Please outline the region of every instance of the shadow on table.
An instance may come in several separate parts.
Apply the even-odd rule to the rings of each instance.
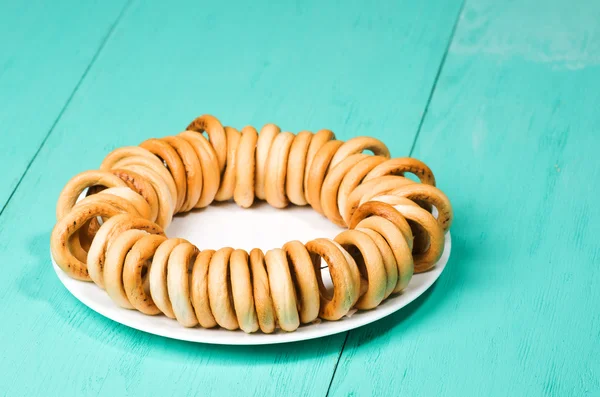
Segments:
[[[53,316],[54,330],[72,338],[79,334],[83,334],[88,338],[111,349],[117,349],[127,352],[138,351],[142,356],[158,349],[161,359],[178,359],[200,357],[206,358],[211,357],[213,364],[219,365],[219,362],[234,364],[236,360],[247,362],[250,355],[254,363],[294,362],[332,355],[336,357],[344,340],[344,334],[307,341],[273,345],[243,346],[212,345],[176,340],[154,335],[130,328],[107,318],[90,309],[69,293],[59,281],[51,265],[49,249],[49,234],[41,234],[32,239],[30,252],[35,256],[34,260],[27,261],[17,280],[19,292],[28,300],[32,300],[42,304],[48,311],[36,315]]]
[[[413,302],[401,310],[372,324],[360,328],[351,332],[348,345],[359,346],[377,342],[378,339],[384,339],[390,337],[402,337],[402,334],[413,329],[417,329],[424,324],[439,316],[444,316],[453,311],[458,294],[470,285],[476,285],[481,282],[477,278],[477,271],[473,268],[483,257],[480,250],[476,251],[470,248],[467,237],[454,233],[452,237],[452,252],[445,270],[437,281],[426,291]]]
[[[199,356],[212,356],[217,362],[221,361],[232,364],[237,360],[247,360],[250,354],[254,363],[267,363],[308,360],[337,354],[345,338],[345,333],[319,339],[282,344],[257,346],[228,346],[203,344],[170,339],[150,334],[127,327],[106,318],[90,309],[74,297],[61,285],[50,264],[48,248],[49,237],[47,233],[35,237],[31,243],[32,251],[37,256],[32,266],[24,266],[19,282],[19,289],[27,298],[42,302],[50,306],[56,316],[69,333],[84,333],[90,338],[111,348],[131,351],[133,344],[139,349],[146,344],[146,350],[163,350],[161,358],[170,359]],[[349,345],[360,345],[367,344],[400,329],[404,331],[419,325],[434,316],[443,316],[447,309],[448,299],[469,280],[469,267],[473,262],[465,237],[453,236],[452,253],[447,267],[439,280],[426,292],[405,308],[373,324],[351,331]]]

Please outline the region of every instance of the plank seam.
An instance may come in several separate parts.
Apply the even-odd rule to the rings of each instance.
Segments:
[[[127,10],[133,1],[134,0],[129,0],[123,7],[115,20],[111,25],[107,33],[103,38],[98,48],[68,98],[36,151],[26,167],[5,203],[0,211],[0,219],[3,214],[33,163],[39,154],[65,112],[89,72],[108,41]]]
[[[431,89],[420,121],[417,129],[409,154],[409,158],[412,154],[414,149],[430,105],[434,93],[436,89],[439,78],[444,65],[451,45],[454,39],[456,31],[464,9],[465,4],[467,0],[464,0],[461,5],[455,21],[439,66],[435,76],[434,82]],[[327,391],[326,397],[329,397],[330,391],[334,381],[338,366],[347,342],[349,335],[351,331],[347,331],[346,335],[338,356]]]
[[[430,91],[429,96],[427,101],[414,138],[411,147],[408,157],[412,156],[414,150],[427,114],[429,109],[430,104],[435,91],[437,87],[437,84],[447,57],[450,48],[455,36],[456,31],[464,9],[465,4],[467,0],[464,0],[461,4],[456,21],[455,22],[452,30],[444,53],[437,71],[434,82]]]
[[[330,380],[326,394],[326,397],[328,397],[330,392],[331,386],[332,386],[336,371],[338,366],[347,341],[349,336],[350,331],[347,331],[345,337],[344,341],[341,348],[336,362],[334,368],[332,376]]]

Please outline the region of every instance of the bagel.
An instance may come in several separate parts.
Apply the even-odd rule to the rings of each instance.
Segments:
[[[413,158],[392,158],[385,144],[374,137],[356,137],[343,142],[330,130],[287,132],[272,124],[263,125],[259,134],[253,126],[246,126],[240,132],[232,127],[224,127],[218,119],[209,114],[194,118],[185,131],[158,139],[147,139],[138,145],[115,149],[106,156],[97,171],[83,171],[66,183],[58,197],[56,208],[56,222],[50,237],[51,254],[57,265],[71,278],[93,282],[105,290],[117,306],[149,315],[164,315],[175,320],[185,327],[219,328],[246,333],[291,332],[321,319],[335,322],[357,310],[372,310],[392,296],[406,290],[414,274],[431,270],[442,257],[446,233],[452,224],[453,212],[449,198],[438,188],[432,171],[425,163]],[[248,251],[231,247],[201,250],[185,239],[165,236],[165,231],[176,214],[203,208],[216,201],[233,201],[242,208],[250,208],[256,200],[264,200],[275,208],[308,205],[339,226],[347,228],[332,239],[317,238],[305,243],[294,240],[264,252],[256,248]],[[329,271],[333,287],[326,288],[322,276]],[[328,265],[321,270],[322,260]]]

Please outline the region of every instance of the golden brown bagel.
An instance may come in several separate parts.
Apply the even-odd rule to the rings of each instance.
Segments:
[[[307,185],[306,195],[307,201],[317,212],[322,213],[320,200],[321,188],[332,159],[338,149],[342,146],[343,142],[336,140],[331,140],[321,147],[312,160],[308,176],[309,183]]]
[[[290,203],[285,194],[285,186],[287,167],[288,155],[295,136],[289,132],[280,132],[274,140],[269,152],[269,156],[267,160],[265,174],[265,197],[267,202],[272,206],[276,208],[284,208]]]
[[[319,150],[330,140],[335,139],[335,135],[331,130],[323,129],[314,134],[308,147],[306,157],[303,186],[304,185],[305,198],[308,204],[308,197],[306,196],[308,188],[309,180],[309,174],[312,164],[313,159]]]
[[[143,169],[149,171],[151,171],[159,176],[159,180],[169,193],[169,196],[172,202],[172,205],[176,208],[178,194],[177,190],[177,186],[174,181],[172,176],[162,162],[160,162],[157,158],[151,159],[141,156],[131,156],[120,160],[113,165],[115,169],[121,168],[134,170],[137,169]]]
[[[125,291],[123,279],[123,271],[126,257],[135,243],[136,243],[144,237],[150,234],[141,230],[133,229],[124,232],[120,234],[118,239],[107,249],[103,271],[103,276],[104,286],[108,294],[115,303],[124,308],[131,309],[135,307],[130,303]]]
[[[371,137],[355,137],[345,142],[339,149],[331,161],[331,167],[334,167],[344,159],[352,154],[361,153],[365,150],[369,150],[376,156],[380,156],[386,158],[390,158],[390,153],[386,145],[378,139]]]
[[[100,169],[105,171],[109,171],[114,168],[119,168],[114,165],[121,160],[131,157],[145,157],[150,161],[157,162],[162,165],[159,159],[151,152],[144,148],[135,146],[128,146],[115,149],[106,156],[100,165]]]
[[[177,199],[175,208],[175,212],[179,212],[184,202],[187,188],[186,183],[186,170],[181,158],[173,146],[168,143],[165,138],[159,139],[151,138],[141,143],[140,146],[154,154],[166,164],[168,171],[171,175],[176,187],[177,193]]]
[[[347,224],[350,224],[350,220],[355,210],[363,203],[369,201],[370,198],[375,196],[384,194],[399,187],[415,183],[406,178],[398,176],[382,176],[362,183],[356,187],[348,197],[344,211],[342,215]]]
[[[420,224],[413,222],[409,222],[412,232],[414,238],[412,247],[413,255],[416,254],[425,252],[428,248],[430,243],[430,238],[428,233]],[[387,203],[393,206],[397,204],[404,204],[418,207],[423,205],[423,203],[418,204],[411,200],[398,196],[387,194],[376,196],[370,200],[374,201]]]
[[[394,223],[380,216],[371,216],[360,221],[355,229],[369,228],[373,230],[381,235],[387,242],[395,257],[396,264],[398,268],[398,281],[393,291],[395,293],[402,291],[408,284],[414,272],[414,268],[413,259],[410,248],[404,236],[399,230]]]
[[[330,130],[302,131],[295,135],[272,124],[265,125],[259,133],[250,125],[239,131],[232,127],[225,127],[213,116],[205,115],[197,118],[181,133],[114,150],[103,160],[99,171],[87,171],[76,176],[64,186],[57,203],[57,222],[51,234],[51,253],[56,262],[70,277],[93,282],[104,288],[117,305],[151,315],[163,314],[175,319],[185,327],[240,329],[246,333],[292,331],[317,319],[336,320],[357,310],[371,310],[392,294],[404,291],[414,273],[430,270],[443,254],[445,233],[451,225],[453,214],[449,200],[435,185],[436,181],[430,168],[419,160],[408,158],[390,159],[389,149],[375,137],[356,137],[342,143]],[[349,228],[332,239],[318,238],[307,243],[291,241],[268,251],[265,257],[260,249],[246,251],[228,247],[202,251],[182,238],[167,238],[163,232],[175,214],[205,207],[215,201],[233,200],[243,209],[252,206],[256,197],[277,208],[309,204],[337,225]],[[325,289],[322,272],[330,273],[333,288]],[[323,259],[329,269],[320,269]],[[412,172],[411,180],[403,176]],[[431,215],[434,206],[438,216]]]
[[[302,131],[296,135],[290,149],[286,175],[286,193],[289,200],[296,205],[306,205],[307,203],[304,192],[304,177],[307,153],[313,134],[308,131]]]
[[[220,186],[215,197],[215,201],[226,201],[232,198],[233,196],[236,183],[236,164],[237,150],[240,139],[240,133],[235,128],[229,127],[225,127],[225,131],[227,138],[227,158],[225,170],[222,175]]]
[[[126,210],[127,212],[132,214],[137,212],[142,218],[151,220],[151,208],[147,201],[138,193],[128,187],[118,187],[116,188],[108,188],[94,195],[84,198],[80,203],[88,199],[95,197],[98,199],[106,200],[110,202],[116,203],[115,197],[122,199],[132,205],[135,211]]]
[[[140,175],[130,170],[116,169],[112,169],[110,172],[117,176],[125,182],[129,188],[141,195],[149,205],[150,209],[150,214],[148,219],[152,221],[156,221],[159,209],[158,197],[150,182]]]
[[[381,176],[392,175],[403,176],[407,172],[411,173],[417,176],[420,182],[429,185],[435,186],[435,178],[430,168],[424,163],[419,160],[408,157],[403,158],[396,158],[387,160],[374,168],[365,176],[364,181],[367,181]]]
[[[311,322],[317,318],[319,313],[320,300],[318,282],[315,274],[315,270],[309,253],[304,245],[298,241],[290,241],[283,246],[283,250],[285,251],[295,289],[298,302],[300,321],[305,324]]]
[[[394,254],[394,253],[383,237],[378,233],[371,229],[365,228],[356,228],[355,230],[361,231],[369,236],[374,242],[378,248],[382,257],[387,280],[384,297],[385,300],[394,290],[398,282],[398,269]]]
[[[403,235],[409,247],[412,249],[413,235],[410,226],[402,214],[392,206],[386,203],[377,201],[371,201],[362,205],[355,211],[353,216],[349,223],[349,229],[355,229],[360,221],[371,216],[380,216],[392,222]]]
[[[346,257],[343,252],[333,241],[321,238],[310,241],[305,245],[310,254],[318,281],[321,298],[320,317],[327,320],[338,320],[348,312],[359,298],[360,290],[360,280],[356,279],[352,272],[351,266],[356,264],[349,264]],[[333,294],[329,293],[324,286],[320,269],[320,258],[322,258],[327,262],[332,281],[334,286]]]
[[[203,182],[201,194],[199,199],[193,208],[203,208],[209,205],[214,199],[219,187],[221,179],[217,156],[214,149],[202,135],[191,131],[185,131],[179,134],[179,135],[191,144],[200,162]]]
[[[192,145],[186,140],[179,136],[169,136],[162,139],[175,149],[183,164],[185,175],[185,187],[182,192],[178,191],[178,196],[183,195],[178,212],[186,212],[192,210],[200,198],[203,186],[203,177],[200,162]]]
[[[103,271],[106,252],[115,238],[119,237],[121,233],[127,230],[134,229],[142,230],[152,234],[164,235],[163,229],[159,225],[145,219],[127,214],[120,214],[112,217],[102,224],[95,236],[87,256],[87,266],[90,278],[100,287],[104,289],[104,275]]]
[[[265,200],[265,189],[266,167],[267,162],[271,147],[275,139],[280,132],[280,128],[273,124],[266,124],[261,130],[257,140],[256,149],[256,167],[255,190],[256,197],[262,200]]]
[[[285,331],[293,331],[297,329],[300,323],[297,307],[296,295],[285,252],[281,249],[272,249],[267,252],[265,256],[265,261],[267,268],[272,299],[279,326]]]
[[[362,181],[369,171],[386,160],[386,158],[379,156],[369,156],[360,161],[346,173],[341,182],[338,191],[338,204],[339,212],[343,218],[346,212],[346,209],[348,198],[352,192]]]
[[[192,270],[192,284],[191,288],[192,292],[191,297],[193,307],[194,307],[196,316],[200,325],[204,328],[212,328],[218,325],[217,324],[212,314],[209,301],[208,286],[208,271],[210,261],[215,252],[214,250],[205,250],[200,252],[197,257]]]
[[[210,115],[202,115],[193,120],[185,130],[201,133],[206,132],[209,138],[211,146],[213,147],[218,160],[219,170],[220,174],[224,171],[227,158],[227,139],[224,128],[218,119]]]
[[[123,280],[124,288],[128,301],[134,308],[147,315],[155,315],[160,313],[160,309],[155,304],[150,292],[149,271],[149,266],[158,248],[167,238],[161,235],[146,235],[135,243],[127,255],[124,265],[123,272]]]
[[[366,234],[356,230],[346,230],[335,237],[334,241],[341,245],[353,258],[358,267],[362,277],[367,283],[368,287],[355,304],[356,308],[365,310],[373,308],[379,305],[384,298],[386,292],[387,282],[387,277],[382,257],[379,249],[373,240]]]
[[[338,193],[342,180],[347,173],[362,160],[368,157],[366,154],[354,154],[346,158],[333,168],[326,176],[321,189],[320,201],[323,212],[324,215],[333,222],[342,227],[346,227],[346,224],[340,214],[338,206]]]
[[[230,270],[232,294],[236,316],[239,326],[244,332],[249,333],[256,332],[259,327],[254,304],[254,299],[252,289],[252,285],[248,260],[248,255],[246,251],[238,249],[233,251],[230,258]]]
[[[78,198],[85,189],[93,186],[116,187],[125,187],[128,185],[117,177],[109,172],[92,170],[83,172],[72,178],[64,187],[60,193],[56,207],[56,214],[57,220],[60,220],[72,210],[76,203]]]
[[[167,278],[168,266],[168,262],[171,252],[180,244],[187,243],[186,240],[178,238],[170,238],[165,240],[159,245],[154,254],[152,260],[149,273],[149,285],[152,298],[157,308],[168,317],[175,318],[175,315],[168,294]]]
[[[190,270],[199,252],[197,248],[188,242],[185,242],[178,245],[174,248],[169,256],[167,267],[167,285],[168,295],[173,312],[178,322],[186,327],[192,327],[198,324],[198,321],[191,303],[190,282]]]
[[[419,230],[423,230],[427,235],[428,246],[423,252],[415,253],[413,249],[414,266],[417,274],[431,269],[440,258],[444,248],[444,232],[434,217],[427,211],[406,198],[398,197],[397,203],[393,206],[397,210],[409,221],[413,224],[419,226]]]
[[[62,270],[66,272],[69,276],[79,280],[87,281],[91,281],[88,271],[87,264],[75,257],[69,248],[68,242],[72,235],[78,231],[85,224],[92,219],[99,216],[109,218],[123,212],[109,203],[102,202],[93,204],[79,206],[75,208],[56,223],[51,234],[51,252],[55,261]]]
[[[264,255],[260,249],[255,248],[250,253],[250,262],[252,277],[254,300],[258,320],[260,328],[263,333],[272,333],[275,329],[275,322],[276,316],[272,301],[268,275],[267,274],[264,261]]]
[[[390,194],[402,197],[405,197],[414,201],[418,201],[427,203],[436,207],[438,213],[437,220],[444,233],[450,228],[453,218],[453,214],[452,207],[448,198],[441,190],[433,186],[421,184],[413,184],[400,187],[390,192]]]
[[[224,247],[217,251],[212,257],[209,265],[208,278],[208,287],[210,307],[216,322],[222,327],[230,330],[234,330],[239,328],[233,305],[233,299],[231,289],[231,284],[229,266],[230,257],[234,249],[230,247]]]
[[[148,210],[146,201],[127,187],[122,187],[118,188],[111,188],[103,190],[99,193],[84,198],[76,204],[74,208],[78,206],[99,203],[109,203],[124,212],[136,216],[141,216],[147,219],[147,212],[144,217],[140,211]],[[93,218],[80,229],[70,237],[68,242],[71,251],[76,258],[83,262],[87,262],[87,254],[92,241],[100,226],[97,218]]]
[[[240,207],[249,208],[254,201],[255,191],[255,176],[256,164],[255,153],[258,137],[257,130],[250,126],[247,126],[242,129],[242,133],[237,151],[236,166],[236,183],[234,191],[234,200]]]

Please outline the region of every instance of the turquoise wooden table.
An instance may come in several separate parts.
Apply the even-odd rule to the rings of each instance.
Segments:
[[[598,205],[600,166],[600,2],[580,0],[517,1],[465,0],[302,2],[152,2],[116,0],[91,2],[70,1],[0,2],[0,127],[3,170],[0,174],[0,396],[166,395],[341,396],[535,396],[600,395],[600,209]],[[176,134],[194,116],[210,112],[235,127],[274,122],[291,131],[331,128],[343,139],[370,134],[387,142],[394,156],[416,156],[430,165],[454,206],[453,247],[449,265],[433,288],[408,307],[383,320],[350,332],[312,341],[254,348],[201,345],[166,339],[130,329],[97,315],[71,296],[56,278],[49,261],[49,238],[57,195],[66,181],[80,170],[96,168],[105,154],[119,146],[137,144],[146,137]]]

